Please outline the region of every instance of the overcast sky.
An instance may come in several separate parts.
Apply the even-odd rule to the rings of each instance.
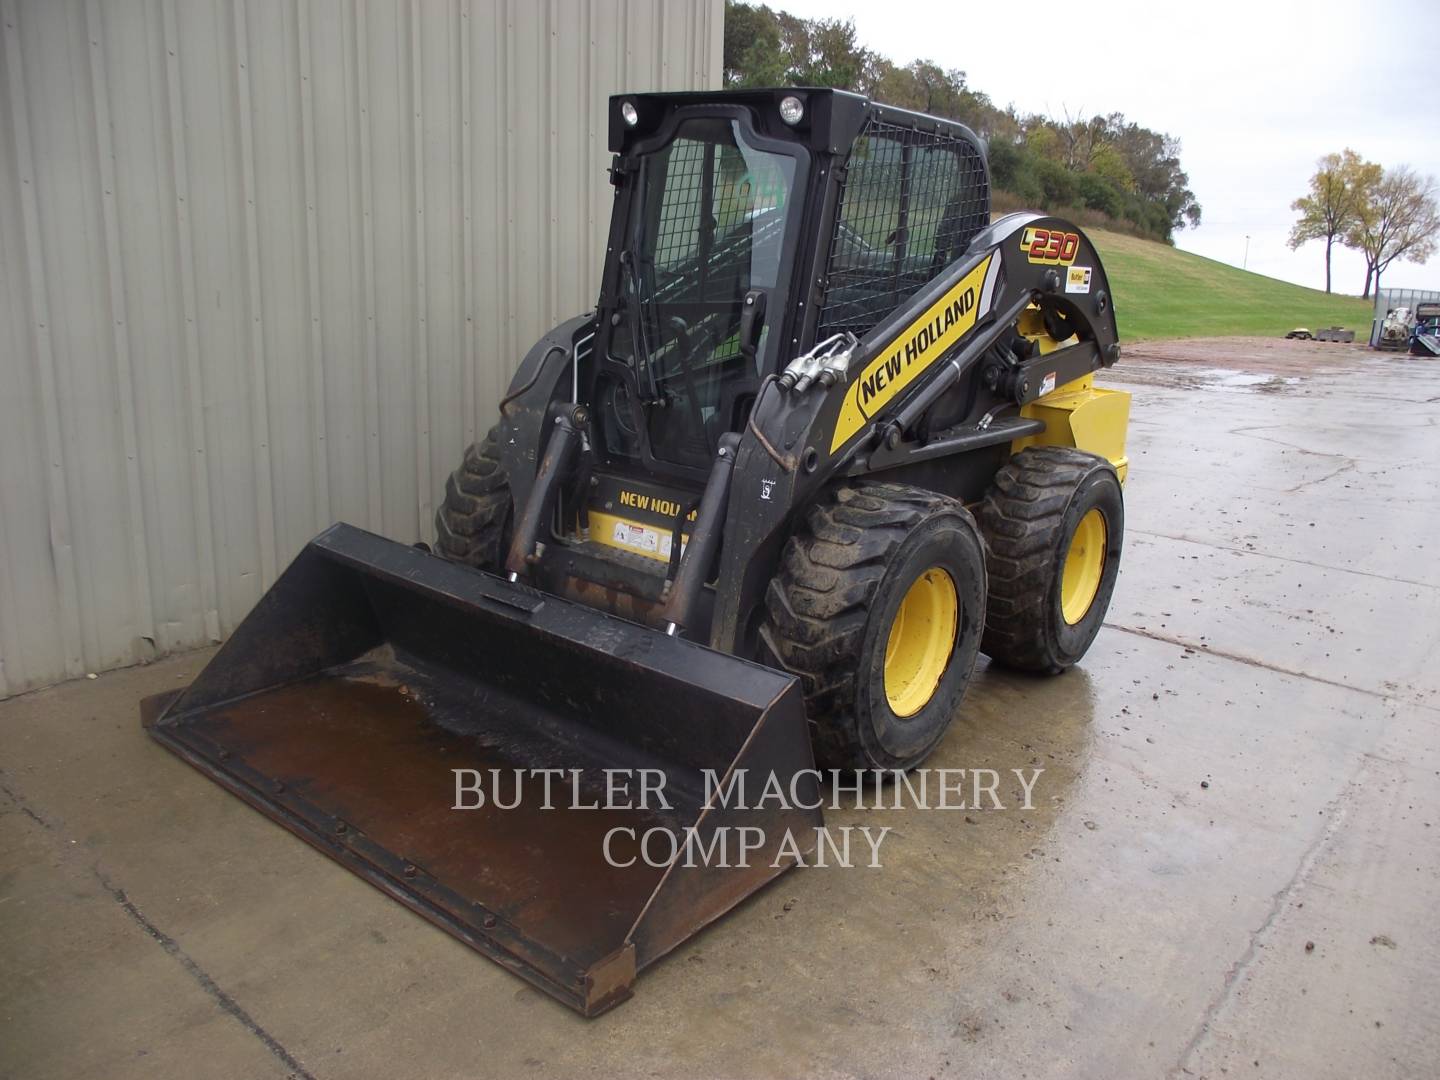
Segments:
[[[1305,190],[1318,156],[1347,147],[1386,166],[1406,164],[1440,179],[1440,1],[1383,0],[1361,3],[1210,0],[1193,6],[1114,0],[1085,3],[985,4],[938,0],[769,0],[770,6],[806,17],[852,18],[862,44],[901,64],[920,57],[966,71],[970,87],[989,95],[996,104],[1054,116],[1122,112],[1134,122],[1181,138],[1181,160],[1204,214],[1201,228],[1176,232],[1178,247],[1239,266],[1245,259],[1250,270],[1323,289],[1323,244],[1313,242],[1292,253],[1284,243],[1295,216],[1289,204]],[[1439,254],[1424,265],[1394,262],[1383,279],[1386,286],[1440,289]],[[1363,284],[1364,260],[1336,245],[1335,290],[1358,294]]]

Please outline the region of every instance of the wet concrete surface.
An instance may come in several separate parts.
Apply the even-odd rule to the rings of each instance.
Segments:
[[[1042,1076],[1434,1076],[1440,1049],[1440,883],[1440,571],[1437,567],[1440,365],[1341,345],[1236,339],[1134,346],[1105,382],[1134,390],[1125,564],[1106,628],[1079,669],[1049,680],[981,668],[961,719],[930,763],[934,768],[1043,768],[1030,811],[1002,784],[1006,810],[842,810],[830,824],[890,825],[880,868],[793,871],[642,976],[633,1002],[587,1022],[435,929],[231,797],[142,736],[136,707],[141,696],[182,685],[209,656],[198,652],[0,702],[0,1077]]]

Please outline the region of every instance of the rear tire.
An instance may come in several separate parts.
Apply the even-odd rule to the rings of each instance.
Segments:
[[[462,464],[447,480],[444,500],[436,512],[437,552],[447,559],[494,572],[500,569],[511,523],[512,507],[508,478],[501,464],[498,426],[489,431],[483,440],[467,448]]]
[[[804,526],[786,544],[779,571],[768,587],[762,636],[783,667],[801,678],[817,762],[828,768],[909,769],[919,764],[942,738],[954,718],[977,661],[985,608],[984,545],[972,516],[959,502],[924,490],[896,484],[841,486],[809,509]]]
[[[1089,649],[1103,622],[1118,574],[1124,527],[1123,492],[1114,468],[1107,460],[1073,448],[1045,446],[1024,449],[1000,470],[976,514],[989,546],[989,597],[982,651],[998,662],[1023,670],[1055,674],[1077,663]]]

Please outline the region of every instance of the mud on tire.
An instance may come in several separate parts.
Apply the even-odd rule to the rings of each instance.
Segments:
[[[985,604],[984,550],[979,531],[969,512],[957,501],[909,486],[882,483],[840,487],[808,508],[804,524],[786,544],[778,573],[768,586],[762,636],[783,667],[801,678],[817,763],[829,768],[911,768],[925,758],[949,728],[977,661]],[[951,576],[958,601],[956,632],[948,661],[932,695],[918,712],[901,718],[888,705],[885,682],[886,649],[892,621],[911,584],[937,566]]]
[[[499,450],[499,426],[489,431],[483,440],[470,446],[466,451],[461,465],[447,479],[444,499],[435,516],[437,538],[436,551],[448,559],[486,570],[499,571],[504,553],[503,548],[510,526],[512,507],[508,479],[501,464]]]
[[[989,596],[982,650],[993,659],[1016,669],[1056,674],[1081,660],[1103,623],[1119,569],[1124,523],[1123,497],[1116,471],[1107,460],[1070,447],[1043,446],[1024,449],[998,472],[976,515],[989,547],[988,572]],[[1062,582],[1069,546],[1081,520],[1094,509],[1104,520],[1104,547],[1098,585],[1083,616],[1071,624],[1062,609]]]

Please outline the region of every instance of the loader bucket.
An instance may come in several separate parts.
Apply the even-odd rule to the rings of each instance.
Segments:
[[[151,703],[145,721],[152,736],[211,778],[438,926],[582,1013],[592,1016],[631,996],[634,975],[814,849],[818,812],[818,787],[798,685],[792,677],[338,524],[309,543],[192,684],[165,703]],[[457,810],[455,769],[481,770],[484,807]],[[706,783],[706,769],[717,778],[747,777],[745,807],[730,787]],[[772,773],[787,796],[782,806],[755,794]],[[547,809],[543,777],[528,770],[555,770]],[[640,774],[605,771],[650,769],[643,799]],[[623,792],[606,808],[606,782]],[[667,835],[682,840],[672,859]]]

